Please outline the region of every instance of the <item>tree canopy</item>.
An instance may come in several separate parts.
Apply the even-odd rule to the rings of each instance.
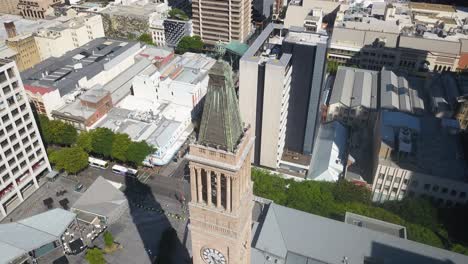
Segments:
[[[114,243],[114,239],[113,235],[109,231],[105,231],[103,235],[104,242],[106,247],[111,247]]]
[[[175,19],[183,20],[185,21],[189,20],[189,18],[186,13],[182,10],[177,8],[173,8],[169,11],[168,15],[169,13],[170,18]]]
[[[179,42],[176,48],[176,51],[180,54],[182,54],[186,52],[193,52],[198,53],[202,52],[204,45],[204,44],[201,39],[200,36],[192,36],[194,37],[188,36],[184,36]]]
[[[141,141],[142,142],[131,142],[126,152],[126,158],[129,163],[131,163],[136,166],[140,165],[148,155],[154,151],[154,148],[153,148],[145,142]]]
[[[103,253],[100,249],[95,247],[87,250],[85,258],[90,264],[105,264],[106,262],[104,258],[104,254]]]
[[[75,128],[71,125],[66,123],[59,120],[49,120],[45,115],[39,115],[39,125],[43,139],[46,144],[55,144],[65,146],[69,146],[75,143],[77,139],[77,132]]]
[[[342,221],[346,212],[351,212],[384,221],[405,226],[407,230],[408,239],[433,246],[455,251],[464,254],[468,253],[468,239],[465,232],[468,228],[463,229],[468,218],[468,213],[464,210],[444,212],[448,209],[436,209],[429,201],[421,199],[405,199],[401,201],[392,201],[381,204],[372,204],[370,191],[364,187],[358,186],[344,180],[339,181],[335,183],[314,181],[297,182],[293,180],[283,178],[261,169],[254,169],[252,171],[252,179],[254,183],[254,194],[274,201],[275,203],[314,214]],[[457,230],[463,231],[465,235],[453,230],[447,230],[447,225],[463,226]],[[447,217],[441,221],[440,215]],[[456,217],[449,216],[456,215]]]
[[[137,40],[141,42],[145,43],[149,45],[154,45],[152,37],[149,33],[143,33],[143,34],[139,36]]]
[[[125,162],[127,161],[127,151],[129,147],[132,143],[131,140],[127,134],[116,133],[114,136],[112,144],[112,148],[111,157],[114,159],[119,160]]]
[[[84,150],[79,147],[75,147],[63,148],[54,151],[49,149],[49,161],[55,165],[56,170],[64,170],[71,174],[75,174],[88,166],[88,154]]]
[[[102,156],[102,157],[107,158],[111,157],[113,142],[114,134],[110,129],[106,128],[96,128],[90,132],[92,136],[91,135],[91,140],[92,152]]]

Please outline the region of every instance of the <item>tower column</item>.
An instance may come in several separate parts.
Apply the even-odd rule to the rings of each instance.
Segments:
[[[211,176],[212,172],[211,170],[207,170],[206,174],[207,180],[206,178],[207,186],[207,205],[210,206],[211,206],[212,202],[212,198],[211,185]]]
[[[227,175],[226,176],[226,209],[229,213],[231,210],[231,177]]]
[[[196,185],[197,185],[196,180],[196,173],[195,168],[194,166],[190,166],[190,177],[191,193],[192,201],[197,201],[196,196],[197,198],[197,194]]]
[[[197,184],[198,198],[198,202],[201,203],[203,202],[202,189],[203,188],[202,183],[201,174],[202,170],[201,168],[197,168]]]
[[[217,196],[217,208],[221,208],[222,204],[221,206],[221,174],[220,172],[216,172],[216,178],[217,176],[216,180],[217,194],[216,198]]]
[[[240,198],[240,183],[238,178],[233,177],[232,180],[232,207],[234,210],[238,209],[239,202]]]

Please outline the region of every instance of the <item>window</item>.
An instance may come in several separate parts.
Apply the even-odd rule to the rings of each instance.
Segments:
[[[387,181],[391,182],[393,180],[393,176],[388,176]]]
[[[430,190],[431,186],[430,184],[424,184],[424,189],[426,190]]]
[[[452,190],[450,193],[451,196],[456,196],[457,195],[457,191],[456,190]]]
[[[379,173],[378,179],[384,179],[385,175],[384,173]]]
[[[443,187],[441,191],[444,195],[445,194],[448,192],[448,189],[445,187]]]
[[[380,190],[382,188],[382,184],[377,184],[376,186],[376,190]]]
[[[460,192],[459,197],[461,198],[465,198],[466,196],[466,192]]]
[[[439,190],[439,186],[438,185],[434,185],[432,189],[435,193],[436,192]]]
[[[414,180],[410,183],[412,184],[410,185],[416,188],[418,185],[418,181]]]
[[[398,184],[401,182],[401,178],[400,177],[396,177],[394,182]]]
[[[393,188],[392,189],[392,193],[395,193],[396,194],[398,190],[399,189],[395,187]]]

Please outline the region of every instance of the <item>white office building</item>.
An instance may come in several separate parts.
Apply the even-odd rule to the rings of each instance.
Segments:
[[[35,40],[39,50],[42,61],[50,57],[61,57],[67,52],[80,47],[95,39],[105,37],[103,23],[101,16],[96,14],[87,14],[85,15],[76,17],[71,19],[67,18],[57,18],[57,20],[64,19],[69,20],[60,24],[60,25],[41,30],[35,34]]]
[[[0,60],[0,117],[1,115],[0,127],[0,219],[6,216],[36,190],[38,189],[43,178],[51,169],[44,146],[41,139],[32,111],[28,102],[21,78],[16,65],[13,61],[7,60]]]

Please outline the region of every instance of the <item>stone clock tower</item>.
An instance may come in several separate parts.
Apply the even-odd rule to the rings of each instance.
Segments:
[[[245,264],[250,263],[251,231],[253,199],[250,162],[254,140],[249,129],[242,126],[236,96],[233,85],[232,70],[227,63],[218,60],[209,72],[209,83],[197,143],[191,144],[188,157],[190,170],[191,194],[191,200],[189,204],[193,260],[193,264]]]

